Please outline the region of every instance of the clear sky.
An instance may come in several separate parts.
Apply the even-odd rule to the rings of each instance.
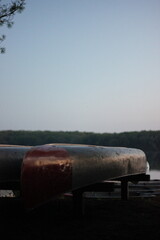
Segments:
[[[36,0],[27,0],[26,8],[22,13],[15,16],[14,20],[15,24],[11,29],[1,28],[1,34],[6,34],[6,39],[3,44],[6,48],[6,53],[0,56],[0,130],[31,130],[72,131],[115,132],[149,130],[160,130],[160,0]]]

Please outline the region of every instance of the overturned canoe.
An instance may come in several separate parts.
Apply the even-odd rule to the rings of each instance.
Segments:
[[[30,149],[32,148],[28,146],[12,145],[7,145],[1,144],[0,147],[0,185],[9,186],[11,190],[12,188],[12,186],[16,184],[20,186],[21,168],[21,167],[25,153]]]
[[[134,149],[117,147],[112,147],[90,146],[84,145],[51,144],[47,145],[39,146],[31,148],[27,151],[23,160],[21,175],[21,182],[22,192],[26,206],[29,208],[33,208],[46,202],[54,198],[59,194],[74,190],[99,182],[106,180],[113,180],[117,178],[133,175],[144,173],[147,171],[147,161],[144,152],[138,149]]]

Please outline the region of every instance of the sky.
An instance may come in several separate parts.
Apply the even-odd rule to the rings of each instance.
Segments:
[[[160,4],[160,0],[37,0],[26,0],[26,7],[24,11],[14,17],[14,26],[10,29],[0,27],[0,33],[6,35],[6,40],[2,43],[6,48],[6,53],[0,55],[0,130],[39,130],[62,131],[109,132],[116,132],[150,130],[160,130]]]

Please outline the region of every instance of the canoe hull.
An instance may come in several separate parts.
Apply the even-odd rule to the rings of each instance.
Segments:
[[[49,144],[45,145],[33,147],[29,146],[0,145],[0,186],[5,186],[12,188],[17,182],[22,193],[22,195],[26,208],[34,208],[66,192],[75,190],[100,182],[133,175],[146,173],[147,169],[147,161],[144,152],[138,149],[117,147],[111,147],[65,144]]]
[[[22,166],[21,177],[22,191],[27,208],[33,208],[47,201],[56,197],[61,193],[74,190],[99,182],[106,180],[113,180],[120,177],[123,177],[137,174],[146,173],[147,169],[147,161],[144,152],[138,149],[134,149],[115,147],[106,147],[96,146],[78,145],[56,144],[51,144],[49,145],[37,146],[27,152],[24,158]]]
[[[12,187],[12,183],[16,183],[14,182],[20,183],[21,173],[21,167],[25,153],[32,148],[28,146],[4,145],[0,145],[0,184],[5,183],[10,183]]]

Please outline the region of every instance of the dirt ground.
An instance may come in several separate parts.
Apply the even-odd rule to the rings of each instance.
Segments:
[[[27,212],[24,208],[21,200],[9,198],[7,199],[0,199],[0,229],[1,235],[6,240],[10,239],[23,240],[44,240],[46,239],[61,240],[65,239],[84,240],[122,240],[120,239],[128,240],[151,239],[156,240],[160,240],[160,197],[155,197],[153,198],[132,198],[127,201],[123,201],[119,199],[89,199],[85,200],[85,213],[83,217],[75,217],[73,213],[73,207],[71,198],[60,199],[50,203],[33,211]]]

